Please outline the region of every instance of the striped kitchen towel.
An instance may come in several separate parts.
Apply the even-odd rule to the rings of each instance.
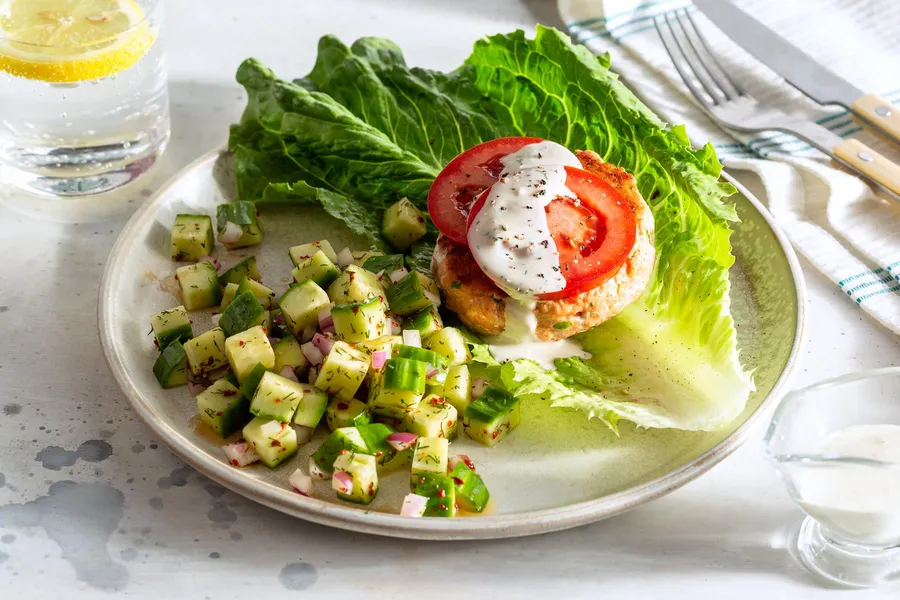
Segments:
[[[846,296],[895,333],[900,334],[900,203],[876,197],[862,181],[831,166],[828,158],[798,139],[784,133],[740,134],[723,130],[704,115],[680,79],[660,41],[653,22],[655,16],[681,8],[688,10],[731,75],[763,103],[774,105],[788,113],[816,121],[843,137],[853,136],[900,163],[900,148],[861,126],[845,109],[815,103],[729,40],[687,0],[558,0],[560,13],[573,38],[597,53],[611,52],[614,68],[639,97],[669,123],[685,123],[695,145],[712,142],[727,169],[752,171],[759,175],[767,192],[768,208],[798,251],[845,292]],[[792,2],[781,0],[736,0],[741,7],[862,90],[878,93],[900,106],[900,45],[900,4],[893,0],[824,0]]]

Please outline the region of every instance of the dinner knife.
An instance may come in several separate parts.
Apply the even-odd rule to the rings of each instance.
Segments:
[[[881,130],[896,142],[900,143],[900,109],[878,95],[865,93],[835,74],[728,0],[694,0],[695,5],[730,38],[767,66],[785,78],[789,83],[820,104],[835,104],[843,106],[867,122]]]

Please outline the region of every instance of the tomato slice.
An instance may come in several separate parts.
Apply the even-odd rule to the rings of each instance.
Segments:
[[[603,179],[587,171],[566,166],[566,187],[574,193],[578,199],[558,197],[549,203],[545,209],[549,228],[559,254],[560,267],[567,284],[563,290],[537,296],[541,300],[557,300],[567,298],[599,286],[616,274],[631,253],[638,235],[634,208],[627,198]],[[467,221],[467,231],[485,202],[490,190],[485,190],[471,208]]]
[[[467,245],[466,235],[468,214],[477,197],[498,180],[502,167],[500,159],[519,150],[526,145],[544,141],[540,138],[524,137],[508,137],[497,139],[480,144],[462,153],[455,158],[441,171],[430,189],[428,197],[428,207],[429,215],[440,232],[457,243]]]

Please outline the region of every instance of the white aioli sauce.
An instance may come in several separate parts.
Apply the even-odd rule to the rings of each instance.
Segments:
[[[805,467],[796,477],[795,484],[800,496],[800,504],[808,513],[834,533],[850,541],[875,546],[890,545],[900,543],[900,468],[875,467],[838,463],[828,466],[819,463],[815,466]],[[835,432],[826,437],[818,453],[827,456],[863,458],[900,465],[900,425],[854,425]]]
[[[528,145],[500,160],[504,168],[500,181],[493,186],[467,235],[469,246],[477,263],[488,277],[511,296],[506,303],[506,325],[503,333],[490,341],[492,354],[499,361],[521,358],[530,358],[549,368],[555,359],[572,356],[589,357],[575,341],[541,342],[535,335],[537,322],[534,312],[537,295],[565,289],[566,283],[561,271],[558,250],[548,228],[545,207],[557,197],[577,198],[566,186],[565,166],[582,167],[575,154],[559,144],[546,141]]]

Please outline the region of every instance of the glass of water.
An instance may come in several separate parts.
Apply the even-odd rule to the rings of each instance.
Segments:
[[[0,0],[0,181],[43,196],[63,197],[96,195],[132,182],[152,167],[165,148],[170,132],[167,82],[162,43],[163,0]]]

